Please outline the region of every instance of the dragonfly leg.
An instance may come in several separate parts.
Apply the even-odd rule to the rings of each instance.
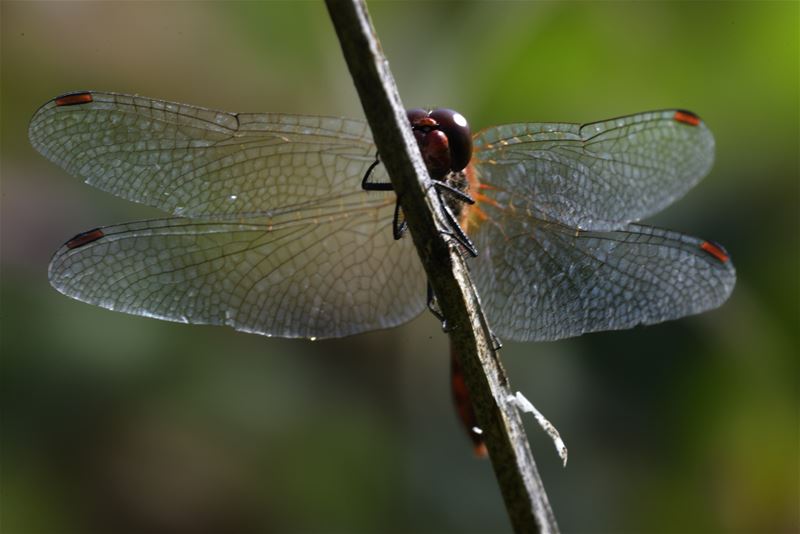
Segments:
[[[376,151],[375,160],[368,168],[362,180],[361,186],[363,190],[370,191],[390,191],[395,190],[390,182],[370,182],[369,179],[375,167],[381,163],[379,153]]]
[[[378,182],[370,182],[369,179],[375,167],[381,163],[379,152],[376,152],[375,160],[368,168],[362,180],[361,186],[363,190],[370,191],[394,191],[393,185],[389,182],[382,183]],[[399,240],[404,234],[407,228],[407,224],[402,214],[399,201],[396,201],[393,219],[393,236],[395,240]]]
[[[429,310],[441,323],[443,332],[447,333],[452,330],[441,310],[441,309],[429,281],[427,284],[427,306]],[[489,332],[493,350],[498,351],[504,346],[500,338],[490,328]]]
[[[451,194],[459,200],[465,203],[470,205],[475,204],[475,199],[467,193],[443,181],[437,180],[432,184],[439,190],[447,192]]]
[[[478,256],[477,249],[461,227],[449,206],[442,196],[442,191],[458,191],[458,193],[471,199],[472,198],[462,192],[450,187],[441,187],[437,186],[436,191],[438,197],[444,209],[445,216],[449,225],[452,230],[450,234],[473,258]],[[434,182],[437,184],[440,182]]]
[[[443,332],[450,332],[450,327],[447,322],[447,321],[442,312],[430,282],[427,282],[427,306],[430,312],[441,322]]]
[[[442,324],[442,328],[444,332],[448,332],[451,330],[442,312],[429,281],[427,284],[427,306],[430,311]],[[490,327],[489,332],[493,350],[498,351],[503,348],[502,340],[496,334]],[[464,250],[458,249],[463,259]],[[453,234],[445,231],[444,234],[453,236]],[[466,263],[467,267],[469,268],[469,263]]]
[[[430,282],[427,282],[427,306],[429,310],[441,323],[443,332],[448,333],[454,329],[448,323],[442,312]],[[493,349],[497,351],[501,349],[503,345],[499,337],[490,329],[491,340]]]
[[[452,236],[473,257],[477,257],[477,250],[461,227],[442,196],[442,191],[452,195],[458,200],[472,205],[476,202],[471,196],[456,188],[442,181],[433,180],[439,200],[443,205],[448,224],[454,231],[446,233]],[[376,152],[375,160],[368,168],[362,180],[361,186],[364,191],[393,191],[394,189],[390,182],[370,182],[369,179],[375,167],[380,164],[380,154]],[[402,238],[407,228],[407,224],[401,215],[400,202],[396,202],[393,220],[393,236],[396,240]]]
[[[395,240],[399,240],[404,234],[407,228],[407,224],[401,209],[400,205],[399,200],[396,200],[394,213],[393,220],[393,236]]]
[[[493,330],[490,329],[490,333],[492,342],[493,349],[494,351],[498,351],[503,348],[503,344],[499,337],[495,334]]]

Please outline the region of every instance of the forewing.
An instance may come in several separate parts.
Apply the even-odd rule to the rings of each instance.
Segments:
[[[711,170],[714,154],[714,139],[704,122],[691,112],[669,110],[643,113],[587,124],[529,123],[498,126],[481,131],[476,136],[473,162],[480,182],[493,188],[493,196],[500,204],[529,212],[534,216],[582,229],[613,230],[657,212],[682,196]]]
[[[68,242],[53,257],[48,275],[53,286],[68,296],[113,310],[182,322],[233,326],[238,330],[283,337],[337,337],[401,324],[419,314],[425,306],[426,279],[410,239],[394,240],[390,229],[394,195],[375,193],[369,196],[361,192],[339,199],[346,211],[297,212],[272,218],[233,220],[197,220],[173,218],[110,226],[81,234]]]
[[[735,283],[735,270],[723,248],[711,242],[669,231],[638,225],[630,225],[619,231],[577,231],[561,225],[507,213],[485,221],[475,236],[480,256],[474,265],[474,277],[493,329],[502,338],[521,341],[562,339],[596,331],[624,329],[678,318],[717,307],[727,299]]]
[[[267,215],[296,210],[316,198],[356,188],[375,155],[370,131],[364,121],[295,115],[230,113],[142,97],[112,93],[84,92],[58,97],[43,105],[30,121],[29,134],[33,146],[46,157],[93,186],[123,198],[160,208],[174,215],[197,217],[206,216]]]

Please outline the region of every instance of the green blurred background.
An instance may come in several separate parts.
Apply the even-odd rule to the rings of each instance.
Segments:
[[[2,450],[1,531],[6,533],[489,532],[510,530],[489,463],[474,459],[450,404],[447,337],[428,313],[401,328],[325,342],[271,340],[222,328],[180,325],[121,315],[70,300],[48,287],[48,257],[68,237],[95,226],[157,215],[155,211],[94,191],[37,155],[27,141],[27,120],[44,101],[68,90],[95,89],[134,93],[234,111],[276,111],[361,117],[361,110],[323,4],[310,2],[54,3],[2,1],[2,12]],[[653,220],[657,224],[720,241],[729,249],[739,273],[732,299],[719,310],[663,325],[554,343],[506,344],[502,355],[513,384],[556,424],[570,449],[570,464],[563,470],[547,437],[531,424],[529,434],[556,514],[564,532],[798,532],[798,516],[798,362],[799,344],[798,89],[800,4],[796,2],[630,3],[372,2],[370,10],[407,106],[450,106],[466,114],[474,128],[515,121],[589,121],[650,109],[681,107],[700,113],[717,136],[716,168],[688,196]]]

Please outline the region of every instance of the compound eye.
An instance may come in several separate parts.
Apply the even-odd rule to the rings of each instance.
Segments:
[[[465,118],[459,113],[453,110],[442,108],[431,112],[427,115],[438,123],[438,129],[446,134],[449,142],[452,170],[456,172],[463,170],[468,164],[471,158],[472,152],[472,138],[469,126]]]
[[[414,108],[406,111],[408,119],[412,126],[413,126],[418,122],[428,116],[428,111],[424,109],[420,108]]]

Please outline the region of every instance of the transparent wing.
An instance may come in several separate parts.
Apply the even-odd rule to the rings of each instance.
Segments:
[[[96,229],[76,236],[57,251],[50,264],[49,275],[52,285],[70,297],[117,311],[188,323],[229,325],[238,330],[283,337],[337,337],[401,324],[419,314],[425,306],[426,277],[409,238],[394,242],[391,229],[393,195],[356,193],[339,196],[337,208],[316,208],[308,212],[295,212],[271,218],[232,220],[204,220],[176,218],[138,222]]]
[[[520,341],[561,339],[596,331],[623,329],[674,319],[717,307],[728,298],[735,284],[735,270],[723,248],[716,244],[674,232],[638,225],[630,225],[619,231],[578,231],[557,223],[541,221],[512,212],[495,211],[477,230],[475,237],[480,256],[473,266],[475,280],[492,326],[500,337]]]
[[[174,215],[189,216],[269,215],[297,209],[321,196],[334,195],[347,188],[356,187],[376,154],[366,122],[345,119],[277,114],[230,113],[136,96],[96,92],[80,92],[55,98],[40,108],[31,120],[29,134],[33,146],[46,157],[93,186],[123,198],[160,208]]]
[[[584,125],[547,123],[510,124],[486,129],[476,135],[473,163],[480,182],[493,188],[494,199],[504,205],[528,212],[541,219],[550,220],[581,229],[613,230],[657,212],[679,198],[708,173],[713,163],[714,141],[712,134],[698,116],[686,111],[669,110],[643,113]]]

